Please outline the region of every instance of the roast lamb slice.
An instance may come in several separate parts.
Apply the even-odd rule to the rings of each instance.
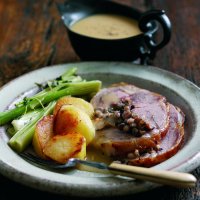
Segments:
[[[141,153],[148,149],[155,148],[157,149],[157,144],[159,143],[157,142],[161,140],[158,130],[152,131],[143,135],[139,137],[137,137],[131,134],[127,133],[124,132],[116,128],[112,127],[108,127],[101,130],[96,131],[96,135],[91,144],[95,148],[99,150],[99,152],[114,159],[123,159],[129,157],[136,157]]]
[[[158,151],[154,150],[148,153],[145,153],[134,159],[127,160],[129,165],[141,166],[150,167],[160,163],[175,155],[180,148],[184,140],[184,123],[185,117],[182,111],[178,108],[170,104],[170,113],[169,111],[170,118],[169,123],[169,127],[168,131],[165,136],[161,141],[162,142],[158,145],[160,146]]]
[[[134,165],[150,167],[162,162],[175,154],[180,148],[184,138],[184,121],[185,117],[182,111],[178,108],[167,102],[166,97],[148,90],[142,89],[130,84],[126,84],[117,84],[107,88],[103,89],[92,98],[91,102],[95,110],[102,109],[108,110],[114,107],[113,106],[121,103],[123,99],[128,99],[132,104],[127,106],[131,107],[131,111],[134,121],[142,121],[145,126],[145,132],[140,135],[135,135],[119,129],[114,123],[107,123],[109,117],[99,119],[98,117],[93,120],[96,122],[101,122],[101,126],[97,127],[96,135],[92,143],[94,147],[104,154],[108,156],[126,163],[130,165]],[[139,126],[139,122],[135,124]],[[122,115],[121,110],[119,115]],[[106,121],[103,124],[102,121]],[[140,127],[135,127],[139,129]]]
[[[124,99],[129,98],[132,106],[131,111],[137,125],[142,121],[148,134],[147,134],[149,138],[154,137],[152,140],[154,140],[156,135],[158,140],[165,135],[168,129],[169,123],[169,106],[167,102],[165,97],[159,94],[143,89],[139,88],[134,85],[128,84],[117,84],[107,88],[103,89],[99,92],[92,98],[91,102],[95,110],[101,109],[103,108],[109,110],[112,106],[120,103]],[[107,124],[98,119],[96,119],[97,122],[101,122],[101,126],[96,129],[102,129]],[[98,127],[98,123],[97,124]]]

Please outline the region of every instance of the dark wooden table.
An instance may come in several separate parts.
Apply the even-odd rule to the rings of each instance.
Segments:
[[[51,0],[29,0],[25,1],[17,0],[0,0],[0,87],[15,78],[27,72],[49,65],[63,63],[76,62],[80,60],[71,47],[68,37],[55,5],[55,1]],[[200,86],[200,6],[199,1],[191,0],[139,0],[129,0],[123,1],[117,0],[124,3],[136,7],[141,10],[145,11],[153,8],[164,9],[172,22],[172,37],[170,43],[156,54],[157,55],[152,64],[156,66],[176,73],[186,78]],[[23,199],[30,197],[44,199],[79,199],[77,198],[70,198],[44,192],[38,191],[14,182],[1,175],[0,176],[0,199],[10,199],[11,197]],[[127,196],[122,199],[154,199],[179,200],[200,199],[200,184],[198,180],[196,187],[189,189],[178,189],[166,186],[147,192],[139,194]],[[192,172],[200,181],[200,167]],[[120,199],[123,197],[113,197],[112,199]]]

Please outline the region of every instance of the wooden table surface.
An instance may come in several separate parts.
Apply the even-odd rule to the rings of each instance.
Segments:
[[[25,1],[17,0],[0,0],[0,87],[15,78],[27,72],[49,65],[81,61],[75,53],[71,46],[66,32],[55,5],[55,1],[51,0],[29,0]],[[118,0],[118,2],[133,6],[143,11],[155,8],[165,10],[171,21],[172,25],[172,37],[168,45],[158,52],[156,58],[152,61],[152,65],[174,72],[186,78],[200,86],[200,6],[199,1],[191,0],[145,0],[130,0],[122,1]],[[140,194],[126,196],[122,199],[162,199],[179,200],[200,199],[200,184],[198,180],[196,187],[188,189],[179,189],[165,186]],[[1,175],[0,176],[0,199],[10,199],[13,195],[21,199],[27,197],[53,199],[79,199],[75,197],[71,198],[39,191],[30,188],[14,182]],[[191,172],[200,180],[200,167]],[[112,199],[120,199],[123,197],[113,197]],[[23,195],[28,193],[29,196]]]

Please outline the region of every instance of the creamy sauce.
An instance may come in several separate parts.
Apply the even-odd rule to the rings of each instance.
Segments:
[[[119,15],[109,14],[96,14],[82,19],[75,23],[71,26],[71,30],[77,33],[88,36],[96,38],[107,39],[116,39],[125,38],[137,35],[141,33],[141,32],[138,26],[138,22],[134,19]]]
[[[111,164],[112,160],[108,156],[104,156],[103,154],[98,151],[100,150],[94,149],[95,148],[89,146],[88,148],[87,146],[87,160],[92,161],[98,162],[102,162],[108,165]],[[98,173],[106,173],[104,174],[110,173],[106,170],[103,170],[91,167],[84,165],[79,164],[77,167],[77,169],[85,171],[93,172]]]

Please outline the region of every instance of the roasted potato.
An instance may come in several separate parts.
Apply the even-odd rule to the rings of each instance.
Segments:
[[[44,154],[48,157],[57,162],[62,163],[66,163],[71,157],[76,158],[85,159],[86,155],[86,141],[83,135],[75,132],[71,132],[73,133],[68,133],[65,135],[56,135],[51,138],[47,143],[44,148]]]
[[[32,143],[34,150],[38,156],[40,156],[42,158],[46,158],[46,157],[43,152],[43,150],[46,144],[53,136],[54,135],[53,130],[53,115],[49,115],[44,117],[37,123],[33,138]]]
[[[92,105],[88,102],[83,99],[75,97],[65,96],[61,98],[56,102],[58,103],[56,103],[53,113],[55,117],[60,108],[64,105],[73,105],[78,108],[82,110],[87,114],[88,114],[91,119],[94,113],[94,109]]]
[[[93,139],[95,135],[95,129],[91,119],[90,118],[85,112],[78,108],[73,105],[63,105],[58,112],[55,118],[54,127],[55,134],[61,135],[65,134],[69,132],[76,132],[82,134],[86,139],[86,144],[88,145]]]

